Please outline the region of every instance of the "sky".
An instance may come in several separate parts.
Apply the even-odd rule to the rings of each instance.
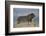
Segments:
[[[39,9],[33,9],[29,8],[31,9],[27,8],[14,8],[13,11],[13,17],[14,23],[15,21],[17,18],[17,17],[21,16],[25,16],[30,14],[33,13],[36,15],[34,16],[39,16]]]
[[[25,16],[29,14],[34,13],[37,17],[39,14],[39,9],[35,9],[23,8],[14,8],[13,11],[13,16],[17,17],[21,16]]]

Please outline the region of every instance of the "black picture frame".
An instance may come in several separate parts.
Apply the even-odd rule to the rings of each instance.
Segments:
[[[37,2],[28,2],[16,1],[5,1],[5,35],[18,35],[22,34],[20,35],[25,34],[36,34],[41,33],[45,33],[45,3]],[[10,15],[9,10],[10,12],[9,7],[10,9],[9,5],[11,4],[15,4],[16,3],[20,3],[24,4],[22,3],[29,4],[39,5],[43,5],[42,11],[43,13],[42,12],[43,16],[43,25],[42,23],[43,27],[42,26],[43,30],[42,31],[38,31],[30,32],[20,32],[14,33],[16,32],[12,33],[9,33],[9,20],[10,16],[8,15]]]

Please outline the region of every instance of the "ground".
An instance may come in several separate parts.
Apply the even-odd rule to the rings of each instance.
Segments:
[[[34,24],[31,22],[30,21],[28,25],[28,22],[22,22],[19,24],[15,23],[15,27],[17,28],[18,27],[34,27]]]

